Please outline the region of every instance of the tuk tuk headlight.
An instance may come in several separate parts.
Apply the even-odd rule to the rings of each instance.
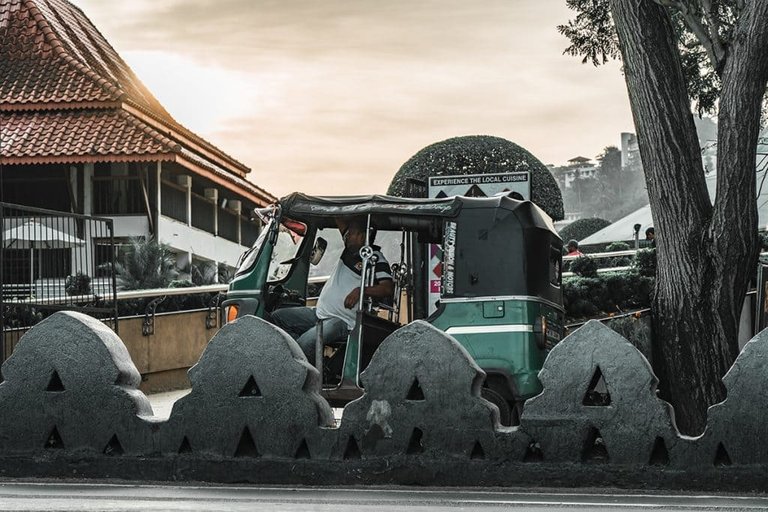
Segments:
[[[230,323],[237,319],[239,312],[239,305],[231,305],[226,307],[225,315],[226,323]]]

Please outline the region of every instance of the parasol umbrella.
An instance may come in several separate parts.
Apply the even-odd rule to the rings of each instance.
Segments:
[[[85,241],[79,238],[44,224],[36,220],[30,220],[2,232],[2,241],[3,247],[11,249],[30,249],[30,291],[34,288],[34,249],[53,249],[68,248],[85,245]]]

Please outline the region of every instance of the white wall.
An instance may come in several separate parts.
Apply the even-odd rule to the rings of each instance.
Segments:
[[[220,237],[216,237],[207,232],[166,217],[160,216],[158,230],[160,242],[167,244],[177,251],[191,253],[202,258],[225,263],[233,267],[242,253],[247,249],[243,246]]]

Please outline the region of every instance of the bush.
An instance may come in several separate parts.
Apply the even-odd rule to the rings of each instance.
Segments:
[[[635,271],[628,272],[610,272],[591,277],[574,276],[563,280],[563,287],[564,303],[566,311],[566,322],[571,322],[589,317],[604,316],[636,309],[650,308],[655,282],[654,278],[642,275]]]
[[[409,179],[427,183],[430,176],[444,176],[529,171],[531,175],[531,200],[556,221],[564,218],[562,195],[553,176],[547,167],[527,150],[505,139],[491,136],[464,136],[448,139],[425,147],[403,164],[393,178],[387,193],[391,195],[403,197],[426,197],[426,190],[415,190],[409,184]]]
[[[569,224],[560,230],[559,234],[562,239],[567,241],[573,239],[580,241],[608,226],[610,222],[604,219],[598,218],[587,218],[577,220]]]
[[[605,263],[604,267],[621,267],[630,266],[633,260],[631,256],[624,256],[622,257],[608,258],[604,259]],[[605,249],[605,252],[614,252],[630,250],[630,244],[619,241],[610,243]]]
[[[655,277],[657,264],[656,252],[656,248],[649,248],[647,249],[640,249],[635,254],[633,262],[633,266],[641,276]]]
[[[581,256],[570,263],[570,270],[574,273],[582,277],[593,277],[597,276],[598,265],[594,259],[587,256]]]
[[[81,272],[77,272],[74,276],[71,275],[66,277],[65,284],[65,291],[69,296],[88,295],[91,293],[91,277]]]

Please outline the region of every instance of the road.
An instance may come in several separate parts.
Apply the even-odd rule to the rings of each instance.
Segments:
[[[694,511],[735,511],[768,509],[768,498],[682,495],[615,494],[597,491],[593,494],[573,492],[557,493],[533,493],[463,489],[361,488],[343,489],[225,486],[158,485],[5,481],[0,483],[0,510],[49,511],[216,511],[325,512],[387,512],[413,509],[420,512],[509,510],[566,512],[598,510],[602,512],[629,512],[655,510]]]

